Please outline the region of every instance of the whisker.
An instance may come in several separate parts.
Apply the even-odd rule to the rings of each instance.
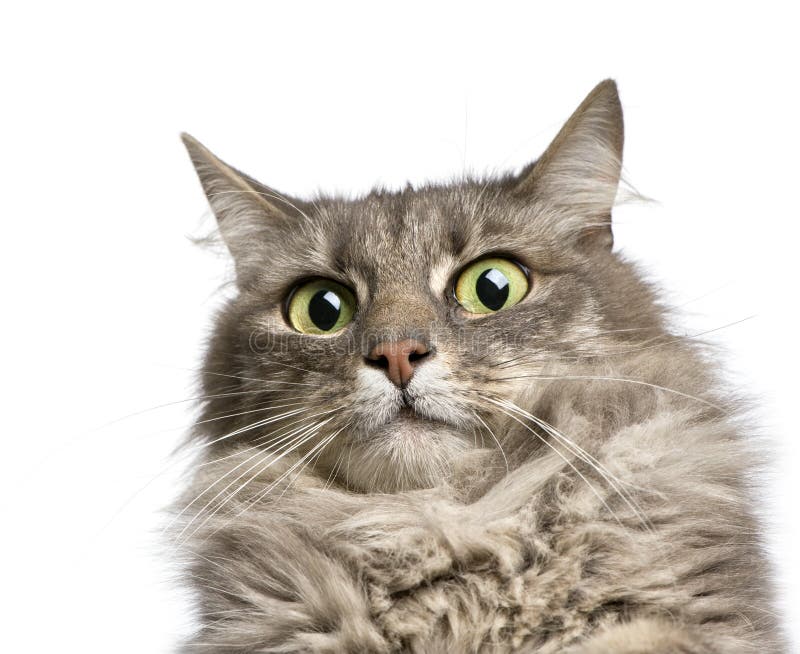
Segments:
[[[281,445],[277,450],[268,450],[267,455],[282,453],[270,460],[260,469],[225,498],[195,529],[187,538],[189,539],[206,524],[235,496],[255,479],[276,463],[305,443],[314,438],[325,424],[333,420],[335,416],[331,417],[313,424],[309,427],[302,427],[287,436],[283,436],[280,440],[284,442],[288,439],[293,438],[288,444]],[[263,457],[252,466],[227,485],[197,513],[177,536],[176,540],[180,538],[198,515],[202,514],[223,494],[234,484],[265,461],[267,457]],[[323,412],[317,415],[326,415],[341,410],[341,405],[330,410]],[[259,455],[259,452],[247,459],[244,463]],[[241,467],[241,464],[235,468]]]
[[[175,369],[201,373],[210,375],[247,381],[253,381],[261,383],[268,383],[272,380],[268,380],[261,378],[257,378],[227,373],[222,373],[209,370],[205,368],[195,368],[176,366],[163,366]],[[312,374],[312,371],[289,364],[269,359],[269,363]],[[308,386],[313,384],[304,384]]]
[[[569,359],[592,358],[608,358],[627,355],[658,348],[666,347],[670,345],[696,339],[735,326],[753,319],[757,315],[751,315],[717,327],[692,334],[686,334],[678,336],[671,334],[664,334],[647,339],[639,346],[620,350],[606,351],[574,351],[569,355]],[[488,367],[508,368],[515,367],[512,363],[519,361],[527,363],[534,363],[538,361],[542,363],[552,362],[552,357],[548,358],[540,353],[530,353],[511,358]],[[648,344],[657,340],[670,339],[663,342],[652,344]],[[614,347],[622,343],[608,344],[608,347]],[[578,341],[588,340],[595,337],[594,335]],[[572,344],[564,341],[555,344]],[[598,332],[598,336],[610,332]],[[614,330],[618,331],[628,331],[626,330]]]
[[[299,465],[320,446],[324,449],[343,428],[326,437],[316,445],[277,479],[264,490],[259,492],[256,496],[246,501],[243,509],[226,520],[203,539],[204,542],[223,529],[233,520],[242,516],[255,504],[265,497]],[[189,538],[205,525],[213,515],[212,513],[189,537]],[[222,507],[218,507],[214,512],[215,513]],[[316,435],[316,431],[312,436]],[[248,482],[252,481],[252,477]]]
[[[568,341],[559,341],[548,343],[552,346],[565,345],[572,345],[590,340],[611,334],[620,333],[640,332],[653,331],[655,327],[635,327],[630,328],[607,330],[603,330],[578,339],[572,339]],[[508,364],[520,360],[524,360],[538,356],[541,356],[537,353],[524,353],[517,356],[493,364],[488,367],[503,367]],[[664,334],[648,339],[645,342],[658,338],[669,336],[668,334]]]
[[[209,198],[223,195],[234,194],[256,195],[267,198],[275,199],[287,205],[295,210],[306,219],[310,221],[309,216],[293,203],[283,196],[275,193],[267,193],[253,189],[249,190],[240,189],[242,190],[228,190],[215,192],[208,195]]]
[[[189,449],[194,450],[199,450],[206,449],[211,446],[222,441],[252,430],[257,428],[309,410],[308,407],[301,407],[277,415],[268,417],[245,426],[238,428],[233,431],[211,440],[199,444]]]
[[[284,404],[275,404],[275,402],[283,402],[287,400],[307,400],[307,396],[295,396],[267,402],[263,403],[258,403],[250,406],[259,407],[243,411],[221,415],[194,422],[194,425],[204,424],[238,416],[254,413],[266,411],[273,409],[299,405],[305,402],[295,402]]]
[[[653,531],[652,524],[638,503],[623,489],[618,487],[615,481],[621,484],[630,485],[614,475],[594,457],[572,440],[568,438],[553,426],[545,421],[522,409],[509,400],[499,400],[509,409],[527,418],[539,426],[552,436],[557,439],[573,454],[589,465],[608,483],[612,490],[618,494],[647,529],[652,533]]]
[[[609,357],[635,353],[651,349],[665,347],[672,344],[684,342],[686,340],[698,339],[702,337],[743,323],[753,319],[757,315],[750,315],[735,321],[725,324],[721,326],[692,334],[688,334],[674,337],[663,343],[659,343],[652,345],[644,345],[640,347],[630,348],[626,350],[611,352],[605,355]],[[603,356],[593,353],[588,356]],[[665,337],[675,336],[666,333]]]
[[[174,524],[185,514],[187,510],[203,497],[206,493],[210,491],[218,484],[253,459],[262,455],[266,451],[261,448],[255,448],[260,450],[244,460],[226,472],[198,494],[188,503],[179,512],[164,529],[164,532],[169,531]],[[194,519],[193,517],[185,528],[180,532],[176,538],[179,538]],[[269,456],[270,452],[267,449],[264,457]],[[235,478],[233,484],[242,476]],[[218,495],[211,499],[212,503]],[[197,513],[202,513],[205,507]],[[226,489],[232,484],[229,484]]]
[[[343,449],[338,456],[334,464],[323,488],[326,491],[332,484],[334,479],[335,479],[342,461],[345,453]]]
[[[253,445],[216,459],[204,462],[197,466],[202,467],[210,465],[238,456],[243,453],[255,449],[263,449],[262,445],[274,443],[276,438],[286,433],[290,427],[297,424],[318,416],[326,415],[332,411],[319,412],[290,421],[283,425],[275,432],[270,432],[251,441]]]
[[[480,416],[477,412],[473,411],[474,417],[478,419],[488,431],[497,445],[503,457],[505,464],[506,470],[506,474],[510,473],[509,472],[509,463],[506,455],[498,438],[484,420]]]
[[[163,531],[168,531],[177,520],[193,505],[204,495],[220,482],[253,459],[259,456],[265,449],[258,446],[253,446],[244,451],[249,451],[256,448],[258,452],[241,462],[233,468],[229,470],[199,494],[190,502],[184,506],[181,510],[165,528]],[[282,443],[291,438],[306,427],[300,427],[287,434],[279,431],[277,435],[267,435],[268,438],[267,445],[276,445]],[[200,467],[224,460],[241,454],[241,451],[220,458],[215,461],[203,463]],[[319,415],[332,412],[332,411],[324,412],[305,417],[295,422],[301,422],[306,421]],[[252,469],[251,467],[231,483],[234,483]],[[212,502],[219,496],[219,494],[210,501]],[[270,450],[266,450],[268,455]],[[231,484],[222,491],[227,489]]]
[[[174,541],[179,541],[197,518],[205,513],[210,506],[230,488],[254,469],[262,465],[264,461],[268,461],[267,465],[260,470],[237,488],[234,492],[228,495],[185,539],[189,540],[200,529],[233,497],[254,479],[268,468],[293,450],[306,439],[312,438],[319,423],[295,430],[298,434],[292,434],[281,440],[291,439],[289,443],[280,447],[277,451],[269,450],[257,452],[226,473],[188,505],[184,508],[183,512],[193,503],[230,474],[250,461],[255,458],[260,457],[258,461],[230,482],[223,488],[196,513],[176,536]],[[273,456],[282,450],[285,450],[278,457]]]
[[[482,399],[491,403],[498,407],[500,411],[521,425],[533,434],[544,444],[557,454],[584,482],[612,516],[619,525],[624,528],[624,525],[613,510],[595,487],[577,468],[573,463],[566,458],[562,452],[540,434],[539,434],[529,426],[510,412],[505,410],[499,403],[486,396],[480,396]]]
[[[493,378],[489,380],[494,382],[503,381],[512,381],[517,379],[528,378],[556,381],[574,381],[578,380],[601,381],[606,381],[626,383],[652,388],[673,394],[702,403],[724,413],[724,408],[716,404],[702,398],[670,388],[656,384],[639,380],[606,376],[573,375],[553,376],[530,374],[525,374],[512,377],[498,378]]]
[[[206,537],[205,541],[229,524],[231,520],[240,517],[255,504],[262,500],[265,497],[299,466],[311,456],[317,450],[321,451],[346,427],[343,427],[335,432],[324,438],[313,447],[277,479],[266,488],[255,495],[244,503],[244,507],[236,514],[224,522]],[[222,506],[221,504],[193,533],[196,533]],[[304,442],[317,435],[319,426],[320,428],[325,423],[319,424],[313,433],[302,442]],[[246,482],[245,485],[264,471],[262,470]],[[275,462],[271,462],[266,466],[268,467]],[[286,451],[282,456],[291,452]]]
[[[172,401],[130,413],[115,419],[97,427],[91,431],[99,431],[122,421],[164,408],[186,403],[193,402],[203,401],[225,397],[231,397],[256,394],[264,391],[261,390],[250,390],[246,391],[225,392],[191,397],[180,400]]]
[[[277,499],[278,502],[288,490],[297,480],[304,471],[310,466],[313,471],[315,465],[327,445],[340,433],[349,425],[345,425],[324,439],[310,450],[301,460],[302,461],[306,458],[306,462],[300,470],[295,474],[294,478],[290,481]],[[289,472],[295,467],[294,465]],[[312,453],[316,450],[316,454]],[[282,481],[279,478],[278,482]]]

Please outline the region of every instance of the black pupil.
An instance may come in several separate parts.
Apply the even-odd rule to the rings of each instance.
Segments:
[[[309,303],[308,311],[311,321],[320,329],[324,331],[330,330],[335,325],[339,318],[341,313],[341,300],[337,294],[332,291],[322,289],[315,293],[312,297]]]
[[[476,284],[476,292],[479,299],[485,306],[491,310],[496,311],[502,308],[507,300],[509,295],[509,280],[499,269],[491,268],[483,272],[478,278]]]

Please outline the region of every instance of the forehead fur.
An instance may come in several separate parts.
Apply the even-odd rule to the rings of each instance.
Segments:
[[[303,213],[263,236],[262,257],[295,276],[326,275],[345,279],[359,278],[373,290],[395,282],[418,281],[434,272],[442,275],[446,267],[463,265],[479,257],[495,253],[518,257],[539,268],[547,268],[576,258],[568,213],[543,202],[522,202],[509,193],[507,180],[471,181],[392,192],[379,191],[357,200],[321,198],[303,207]]]

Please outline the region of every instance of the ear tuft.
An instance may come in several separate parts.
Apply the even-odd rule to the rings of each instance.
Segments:
[[[243,201],[268,211],[273,210],[267,194],[262,192],[265,187],[222,161],[195,138],[184,132],[181,137],[214,213],[220,223],[229,218],[231,203]]]

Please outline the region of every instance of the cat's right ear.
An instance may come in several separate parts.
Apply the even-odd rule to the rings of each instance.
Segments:
[[[607,79],[596,86],[574,112],[540,158],[521,173],[513,192],[522,199],[537,199],[562,215],[557,228],[587,244],[598,244],[607,249],[612,247],[611,213],[620,182],[624,136],[623,115],[616,84],[613,80]]]
[[[190,135],[183,132],[181,137],[195,168],[212,210],[217,220],[222,237],[234,259],[238,278],[241,282],[259,262],[263,265],[263,249],[274,240],[276,230],[296,222],[297,214],[302,212],[293,201],[226,164]]]

